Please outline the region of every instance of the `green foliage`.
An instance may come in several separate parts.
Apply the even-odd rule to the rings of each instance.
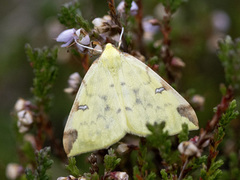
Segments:
[[[237,106],[237,103],[235,99],[229,104],[229,106],[227,110],[222,116],[220,120],[219,126],[220,125],[221,127],[225,127],[232,121],[230,120],[236,119],[239,114],[240,113],[236,110]]]
[[[141,172],[140,172],[138,167],[136,166],[134,166],[133,171],[133,179],[135,180],[139,180],[139,177],[141,177]],[[154,172],[150,172],[150,174],[147,174],[147,171],[143,172],[146,174],[143,176],[145,180],[155,180],[157,176],[156,175]]]
[[[133,0],[125,0],[125,13],[128,15],[130,11],[131,5]]]
[[[88,173],[84,173],[84,178],[85,176],[86,180],[99,180],[100,179],[98,174],[95,172],[94,174]],[[78,177],[78,176],[77,175],[77,177]]]
[[[90,29],[90,26],[87,20],[84,19],[81,14],[80,7],[80,3],[76,2],[72,3],[68,3],[62,6],[59,14],[58,15],[58,19],[60,22],[60,23],[64,25],[68,28],[77,28],[75,29],[83,28],[87,31],[91,30]]]
[[[232,40],[233,39],[229,36],[228,35],[225,39],[220,41],[219,43],[219,47],[218,56],[221,61],[225,71],[225,77],[228,83],[234,87],[235,89],[239,89],[240,87],[240,44],[240,39]]]
[[[81,15],[77,14],[76,17],[76,21],[80,27],[86,30],[86,31],[90,31],[91,29],[88,21],[84,19]]]
[[[28,163],[35,160],[35,156],[33,147],[31,143],[27,141],[24,142],[22,141],[23,144],[20,146],[21,150],[27,158],[29,160],[25,162],[23,162],[27,164],[23,164],[26,165],[28,164],[26,163]]]
[[[194,158],[188,166],[192,168],[192,172],[193,171],[197,169],[203,165],[204,164],[206,164],[207,160],[208,157],[205,155],[203,156],[202,156],[198,158]]]
[[[220,120],[219,125],[216,130],[213,141],[210,146],[210,152],[208,160],[209,165],[210,163],[210,167],[209,169],[203,168],[201,171],[201,176],[203,180],[208,179],[215,180],[213,179],[218,179],[218,178],[222,173],[222,172],[219,168],[224,164],[223,160],[221,160],[215,161],[216,157],[218,153],[217,149],[220,142],[222,141],[225,134],[225,130],[227,125],[229,124],[231,120],[235,119],[239,113],[238,112],[236,109],[237,106],[236,101],[237,100],[232,100],[230,103],[228,108],[224,114],[222,114],[222,116]]]
[[[121,160],[120,158],[116,158],[118,157],[114,154],[114,150],[113,149],[109,149],[108,152],[108,154],[104,156],[104,161],[105,171],[109,172],[115,169],[118,164],[119,164]]]
[[[153,147],[158,148],[160,152],[162,158],[168,162],[172,159],[173,155],[173,153],[171,150],[171,146],[172,144],[167,131],[164,131],[165,123],[164,121],[163,123],[159,124],[151,125],[147,125],[148,129],[153,133],[151,135],[147,136],[147,141],[148,145],[152,146]]]
[[[202,169],[201,172],[201,178],[204,180],[214,180],[219,178],[219,177],[222,173],[222,172],[219,168],[224,164],[223,160],[219,160],[217,161],[212,163],[212,164],[209,170],[207,171],[206,169]]]
[[[133,178],[134,180],[138,180],[138,178],[137,178],[141,173],[139,170],[138,166],[134,166],[133,169]]]
[[[58,19],[60,22],[60,23],[64,25],[68,28],[80,28],[77,22],[76,21],[76,15],[81,15],[80,6],[81,5],[77,2],[73,3],[69,3],[65,4],[61,7],[60,13],[58,15]]]
[[[179,142],[180,143],[184,141],[187,141],[188,139],[189,132],[188,127],[188,125],[184,123],[183,125],[182,123],[182,131],[178,134]]]
[[[229,171],[223,171],[223,174],[220,179],[224,180],[225,179],[236,179],[236,180],[240,178],[240,165],[238,159],[238,155],[236,153],[232,152],[229,157],[230,158],[229,165]]]
[[[189,176],[183,179],[184,180],[193,180],[193,177],[191,176]]]
[[[163,180],[171,180],[171,178],[168,178],[168,175],[165,169],[162,169],[160,172]]]
[[[156,56],[151,57],[148,61],[148,63],[152,66],[159,63],[159,58]]]
[[[33,91],[34,97],[38,106],[44,106],[46,111],[49,107],[51,98],[50,94],[50,90],[52,89],[54,83],[57,76],[58,70],[56,63],[58,49],[54,47],[51,51],[49,48],[37,49],[33,49],[28,43],[26,46],[26,53],[30,62],[30,63],[33,68],[34,75],[32,93]]]
[[[229,105],[229,106],[227,110],[222,116],[219,123],[218,131],[216,139],[218,141],[222,139],[223,139],[223,138],[225,134],[225,129],[228,124],[234,119],[236,119],[239,114],[240,113],[236,110],[237,106],[236,100],[232,100],[232,101]]]
[[[37,167],[35,171],[34,172],[29,169],[26,170],[26,178],[29,180],[49,180],[50,178],[46,173],[47,170],[50,169],[54,161],[49,158],[50,154],[50,147],[44,147],[46,148],[39,150],[41,151],[36,151],[36,163]]]
[[[174,12],[175,13],[178,8],[184,3],[188,1],[189,0],[159,0],[159,2],[160,2],[167,8],[165,9],[169,9],[173,15]]]
[[[134,166],[133,171],[133,178],[137,180],[139,179],[139,176],[145,179],[151,180],[156,178],[156,174],[152,171],[149,172],[151,173],[148,173],[149,169],[148,165],[149,165],[147,161],[147,155],[148,153],[146,143],[142,141],[139,145],[139,147],[137,159],[137,165],[139,166]]]
[[[155,180],[157,176],[156,175],[154,172],[150,172],[150,174],[144,179],[149,180]]]
[[[66,165],[66,169],[70,172],[70,174],[76,177],[80,176],[80,172],[77,166],[76,165],[76,159],[73,157],[71,157],[67,160],[69,161],[67,167]]]

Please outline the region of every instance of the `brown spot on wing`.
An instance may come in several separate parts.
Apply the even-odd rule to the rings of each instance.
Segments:
[[[76,140],[78,136],[78,134],[77,130],[73,129],[72,129],[70,130],[69,130],[65,132],[64,131],[63,139],[63,143],[64,149],[67,155],[71,152],[73,145]]]
[[[168,83],[164,81],[160,81],[161,85],[162,83],[162,88],[164,88],[164,90],[168,90],[171,89],[169,84]]]
[[[183,105],[181,105],[177,107],[177,110],[180,115],[189,119],[194,125],[198,126],[198,121],[195,113],[193,109],[190,105],[185,105],[187,106]]]
[[[80,102],[76,101],[73,106],[73,110],[74,112],[78,111],[79,107],[79,103]]]

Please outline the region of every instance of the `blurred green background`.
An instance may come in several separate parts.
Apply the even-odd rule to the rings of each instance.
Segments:
[[[57,15],[60,10],[61,5],[71,1],[55,0],[44,0],[40,1],[26,0],[21,1],[13,0],[0,1],[0,37],[1,41],[0,46],[0,99],[1,97],[0,109],[0,179],[5,179],[5,167],[9,162],[19,162],[16,151],[16,143],[14,138],[13,121],[11,114],[15,103],[19,97],[30,99],[32,96],[30,89],[32,82],[33,75],[32,70],[26,58],[24,46],[27,42],[33,47],[43,47],[45,46],[52,47],[59,44],[53,39],[65,28],[57,21]],[[180,84],[179,88],[182,93],[191,88],[195,89],[196,93],[205,96],[205,108],[201,111],[197,112],[199,119],[200,127],[204,127],[207,120],[211,119],[213,107],[219,103],[221,95],[219,91],[219,84],[224,82],[224,72],[220,62],[216,55],[216,43],[219,38],[223,37],[227,34],[231,35],[233,39],[240,36],[240,21],[239,17],[240,7],[240,0],[189,0],[177,13],[172,22],[172,47],[175,55],[181,57],[186,64]],[[80,62],[68,63],[69,57],[65,49],[60,49],[58,64],[60,69],[56,84],[53,90],[54,97],[52,107],[50,111],[50,118],[53,123],[56,135],[61,140],[64,125],[72,104],[74,98],[65,94],[63,90],[67,85],[67,80],[70,74],[77,71],[82,75]],[[82,12],[82,16],[90,21],[97,17],[101,17],[107,13],[108,7],[105,0],[79,0]],[[145,16],[149,15],[155,17],[159,17],[158,0],[143,0],[144,12]],[[59,170],[57,166],[51,177],[55,178],[63,174]],[[216,21],[224,26],[222,30],[215,26]],[[114,2],[118,4],[119,0]]]

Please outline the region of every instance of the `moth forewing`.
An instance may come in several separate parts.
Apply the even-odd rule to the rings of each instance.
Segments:
[[[165,121],[166,125],[165,129],[172,135],[180,133],[183,122],[187,124],[190,130],[198,129],[198,121],[195,112],[186,100],[156,73],[150,68],[139,60],[129,54],[119,51],[112,44],[107,44],[101,56],[92,65],[86,74],[79,89],[65,127],[63,140],[64,148],[68,156],[72,156],[86,152],[106,148],[120,140],[127,133],[134,134],[140,136],[145,136],[150,133],[146,126],[147,123],[153,124]]]

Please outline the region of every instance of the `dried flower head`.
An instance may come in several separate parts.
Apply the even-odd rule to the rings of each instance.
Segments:
[[[106,15],[104,16],[102,17],[104,18],[95,18],[92,22],[94,26],[94,28],[98,33],[102,34],[108,32],[111,28],[111,27],[113,24],[111,16],[107,15]]]
[[[201,155],[201,153],[197,146],[192,142],[190,141],[183,141],[185,142],[181,142],[178,147],[178,149],[180,153],[185,155],[188,156],[195,156],[200,157]]]
[[[14,180],[20,177],[24,172],[24,168],[20,165],[16,163],[9,163],[6,168],[6,177],[11,180]]]
[[[119,154],[122,154],[128,151],[129,149],[128,145],[124,143],[122,143],[119,145],[118,146],[116,150]]]
[[[19,111],[17,114],[18,120],[17,125],[19,129],[20,134],[21,133],[24,133],[28,131],[33,122],[33,119],[32,112],[28,110],[21,110],[23,111]]]
[[[116,171],[118,172],[112,172],[110,173],[110,177],[116,180],[128,180],[129,178],[128,174],[126,172],[122,172]]]
[[[99,33],[102,38],[102,39],[106,41],[107,38],[111,38],[114,41],[118,42],[120,37],[119,33],[121,30],[121,28],[115,24],[112,20],[111,16],[107,15],[106,15],[102,17],[104,18],[95,18],[92,22],[94,26],[94,29]]]
[[[58,177],[57,180],[77,180],[77,178],[73,177],[75,176],[70,175],[66,177]]]

